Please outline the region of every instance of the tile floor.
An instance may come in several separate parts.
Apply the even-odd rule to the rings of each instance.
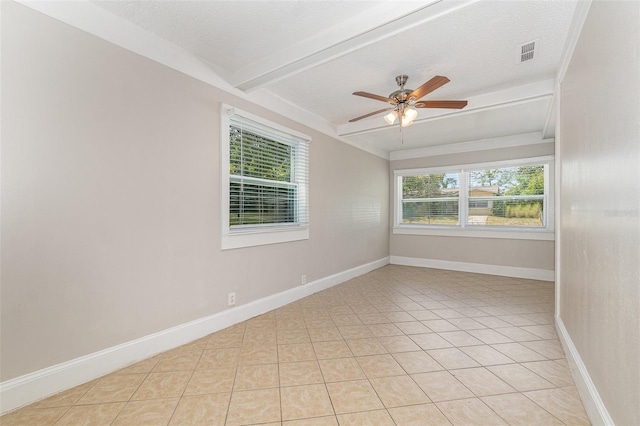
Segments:
[[[554,287],[552,283],[485,275],[390,265],[296,302],[8,414],[0,419],[1,425],[251,425],[256,424],[289,426],[300,425],[580,425],[589,423],[575,387],[553,325]]]

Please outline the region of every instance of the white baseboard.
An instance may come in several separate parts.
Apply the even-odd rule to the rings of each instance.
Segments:
[[[0,383],[0,414],[4,413],[97,378],[139,361],[179,346],[308,296],[389,264],[389,256],[376,261],[343,271],[285,291],[196,320],[183,324],[122,344],[49,367]]]
[[[504,266],[440,260],[397,256],[391,256],[390,259],[391,264],[439,269],[495,275],[539,280],[546,281],[554,281],[555,275],[553,270]]]
[[[587,369],[583,362],[577,349],[573,343],[565,326],[560,318],[556,316],[556,327],[560,341],[564,349],[566,358],[571,370],[577,388],[588,416],[593,425],[615,425],[607,410],[594,384],[591,379]]]

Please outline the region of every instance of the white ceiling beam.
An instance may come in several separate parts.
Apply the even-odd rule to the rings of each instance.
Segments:
[[[424,109],[420,109],[418,117],[413,123],[417,123],[443,119],[455,115],[464,115],[501,107],[508,105],[515,105],[520,103],[533,101],[545,97],[549,97],[553,96],[555,83],[554,79],[550,79],[541,81],[511,88],[484,94],[468,98],[468,105],[462,110]],[[367,133],[388,128],[381,115],[378,119],[367,119],[357,122],[344,124],[337,127],[337,133],[341,136],[348,136]]]
[[[480,0],[425,0],[417,9],[414,2],[385,2],[365,12],[294,44],[289,47],[241,69],[230,76],[230,83],[235,87],[246,92],[262,88],[288,77],[367,46],[472,4]]]

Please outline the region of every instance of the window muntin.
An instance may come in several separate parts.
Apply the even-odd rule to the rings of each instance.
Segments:
[[[308,238],[308,151],[309,137],[234,108],[223,105],[221,123],[222,187],[222,249],[300,240]]]
[[[529,159],[426,169],[396,170],[394,173],[396,181],[394,186],[396,205],[394,209],[394,233],[407,234],[491,237],[500,238],[553,239],[553,157],[549,156]],[[424,212],[427,207],[418,203],[435,203],[442,200],[449,194],[449,213],[457,201],[458,211],[458,220],[449,220],[446,224],[436,213],[435,218],[422,219],[425,215],[410,211],[422,208]],[[408,190],[415,181],[419,181],[421,176],[431,176],[431,187],[438,190],[424,195],[422,199]],[[459,185],[449,188],[441,181],[445,176],[458,177]],[[416,207],[409,207],[413,203]]]

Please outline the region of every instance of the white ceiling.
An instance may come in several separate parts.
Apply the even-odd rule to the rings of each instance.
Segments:
[[[532,132],[553,133],[550,106],[564,45],[578,0],[501,0],[355,1],[346,0],[208,1],[96,1],[84,4],[105,15],[132,23],[172,46],[184,49],[233,90],[255,99],[272,99],[274,104],[286,105],[282,113],[304,117],[303,121],[313,121],[326,132],[362,147],[380,153]],[[426,100],[451,99],[470,100],[463,110],[421,109],[414,125],[403,129],[387,126],[380,114],[351,124],[347,120],[387,107],[386,103],[351,95],[355,91],[365,91],[385,96],[397,89],[395,75],[409,74],[408,88],[414,89],[436,75],[447,76],[451,82],[425,96]],[[519,45],[534,40],[537,44],[535,59],[519,63]]]

